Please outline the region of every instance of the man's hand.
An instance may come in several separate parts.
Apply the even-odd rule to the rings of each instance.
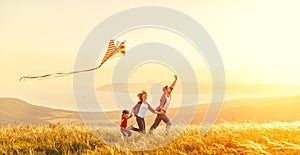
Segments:
[[[164,114],[164,111],[162,110],[160,111],[155,111],[155,114]]]
[[[177,80],[177,75],[174,75],[175,80]]]

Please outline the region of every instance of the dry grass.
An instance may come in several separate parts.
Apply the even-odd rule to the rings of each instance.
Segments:
[[[263,123],[259,124],[254,122],[234,122],[236,123],[223,122],[208,129],[204,135],[199,136],[200,126],[190,126],[186,129],[182,126],[172,126],[169,136],[166,136],[164,127],[158,129],[152,134],[141,135],[137,133],[127,139],[122,136],[118,128],[114,127],[106,127],[99,128],[95,127],[87,129],[85,126],[59,125],[41,126],[16,126],[2,125],[0,128],[0,153],[3,154],[91,154],[300,154],[300,122],[279,122]],[[169,141],[168,145],[161,145]],[[153,150],[146,150],[153,147]]]

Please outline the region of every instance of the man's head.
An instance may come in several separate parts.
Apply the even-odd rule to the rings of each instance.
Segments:
[[[167,84],[166,86],[164,86],[162,90],[163,90],[164,93],[171,93],[172,90],[171,89]]]

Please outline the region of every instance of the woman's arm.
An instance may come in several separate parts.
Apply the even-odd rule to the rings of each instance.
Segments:
[[[136,104],[132,109],[131,114],[134,113],[132,114],[136,114],[138,104]]]
[[[159,110],[161,111],[155,111],[156,114],[164,114],[166,112],[163,110]]]
[[[156,111],[150,106],[151,105],[147,103],[148,105],[148,110],[155,114],[156,114]]]

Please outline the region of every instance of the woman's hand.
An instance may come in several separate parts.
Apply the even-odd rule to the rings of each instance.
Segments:
[[[160,111],[155,111],[155,114],[164,114],[164,111],[162,110]]]

